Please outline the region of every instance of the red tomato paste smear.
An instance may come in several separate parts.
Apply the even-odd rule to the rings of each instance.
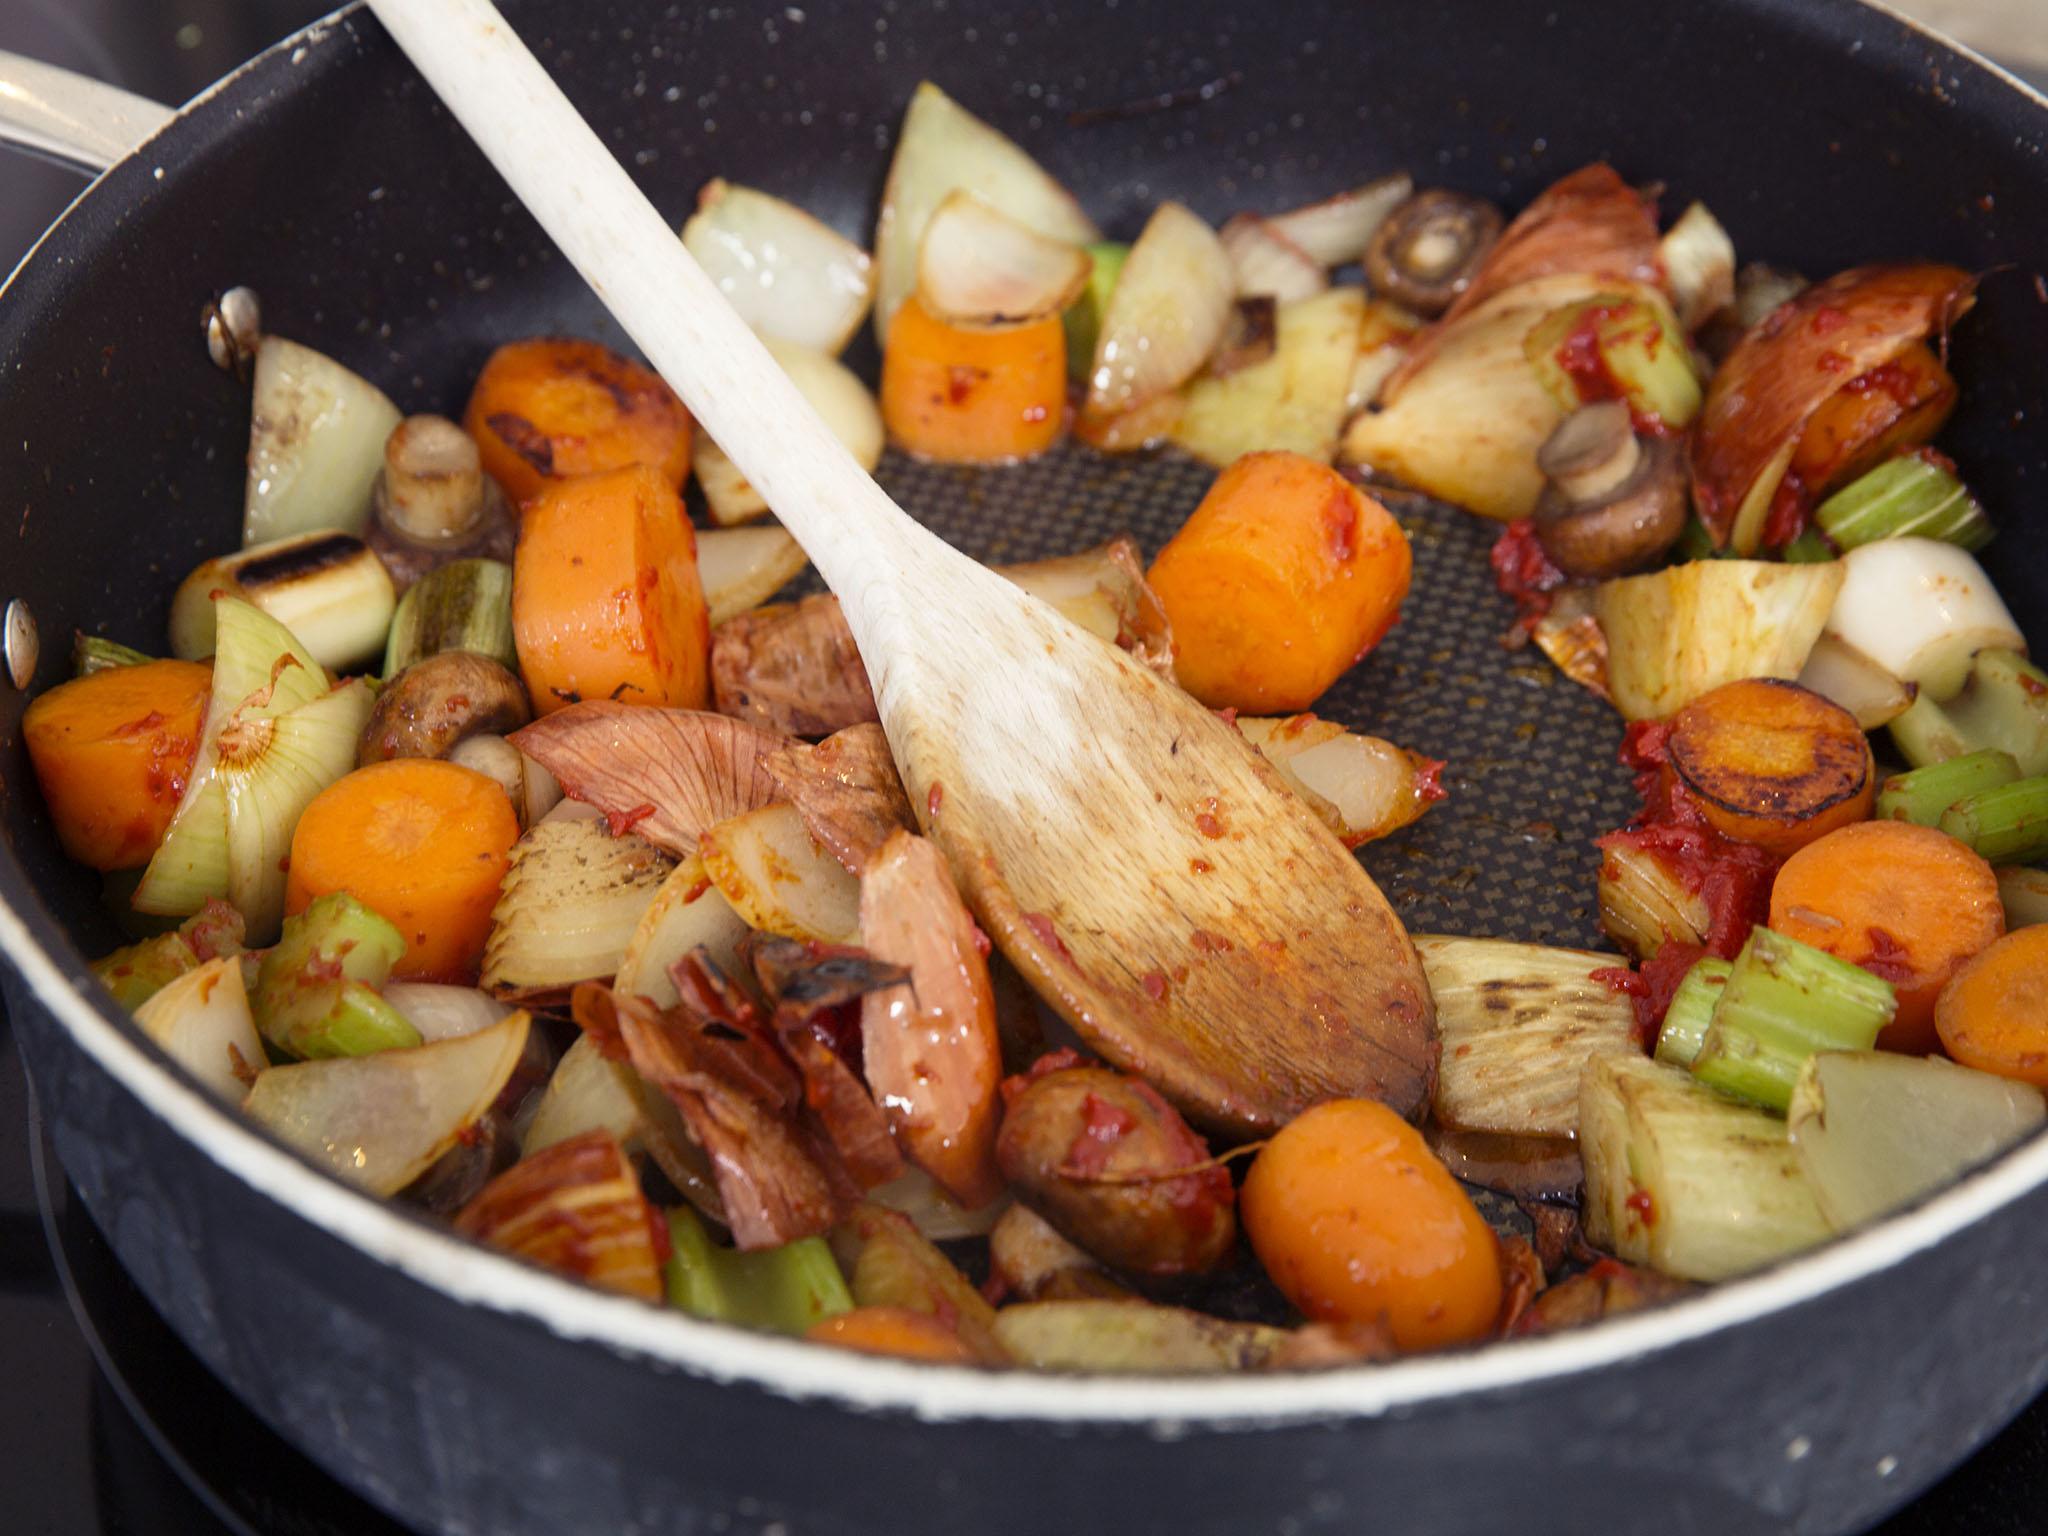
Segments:
[[[1533,518],[1510,521],[1492,547],[1489,557],[1498,590],[1515,604],[1518,618],[1502,640],[1510,649],[1525,644],[1536,623],[1549,612],[1552,592],[1567,583],[1567,577],[1550,559],[1538,539]]]

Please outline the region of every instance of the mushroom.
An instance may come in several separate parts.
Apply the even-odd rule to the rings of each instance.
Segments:
[[[400,757],[443,758],[464,739],[483,734],[502,735],[529,722],[532,714],[521,682],[500,663],[470,651],[450,651],[432,655],[401,671],[384,686],[358,741],[358,767]]]
[[[459,558],[484,557],[511,562],[518,530],[516,514],[495,481],[484,474],[477,445],[456,423],[437,415],[415,415],[400,422],[386,441],[383,467],[373,488],[372,514],[364,537],[383,561],[400,593],[437,566]]]
[[[1465,291],[1502,229],[1501,215],[1490,203],[1445,189],[1430,189],[1415,194],[1396,208],[1378,227],[1364,254],[1364,268],[1374,292],[1429,318],[1441,314]]]
[[[1536,533],[1546,553],[1567,575],[1600,580],[1640,569],[1664,553],[1679,537],[1687,515],[1684,476],[1676,439],[1636,436],[1627,405],[1611,400],[1581,407],[1558,425],[1539,450],[1538,463],[1548,482],[1535,510]]]

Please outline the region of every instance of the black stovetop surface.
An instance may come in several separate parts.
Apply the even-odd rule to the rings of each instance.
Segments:
[[[255,1419],[185,1350],[128,1279],[48,1153],[12,1036],[0,1015],[0,1531],[26,1536],[405,1536],[401,1526],[342,1489]],[[0,0],[0,46],[103,77],[158,99],[181,101],[277,37],[329,10],[329,0]],[[1881,1536],[2017,1536],[2048,1528],[2048,1400],[2044,1398],[1947,1481],[1881,1529]],[[0,273],[4,273],[79,189],[74,175],[0,152]]]

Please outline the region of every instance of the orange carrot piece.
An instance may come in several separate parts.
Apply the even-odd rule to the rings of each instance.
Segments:
[[[509,854],[518,836],[518,823],[503,787],[478,772],[437,759],[408,758],[377,763],[348,773],[314,798],[301,817],[292,840],[286,898],[287,913],[301,912],[316,896],[345,890],[401,930],[408,948],[392,972],[397,979],[474,983]]]
[[[1154,563],[1148,576],[1171,621],[1177,647],[1176,672],[1183,687],[1210,707],[1274,714],[1304,711],[1346,670],[1373,648],[1394,622],[1410,581],[1411,555],[1405,534],[1387,511],[1326,465],[1290,452],[1249,453],[1228,467]]]
[[[1465,1192],[1410,1125],[1391,1109],[1373,1100],[1335,1100],[1316,1106],[1287,1124],[1257,1155],[1239,1195],[1243,1227],[1259,1260],[1280,1290],[1311,1319],[1330,1322],[1382,1322],[1402,1350],[1428,1349],[1480,1337],[1492,1331],[1501,1310],[1502,1268],[1494,1235]]]
[[[806,1339],[860,1352],[939,1362],[974,1364],[979,1358],[959,1336],[935,1315],[897,1306],[866,1306],[821,1319],[806,1331]]]
[[[1769,927],[1871,971],[1895,986],[1898,1012],[1876,1042],[1883,1049],[1923,1053],[1936,1047],[1934,1017],[1937,995],[1963,964],[1998,939],[2005,927],[1995,873],[1975,851],[1939,830],[1901,821],[1870,821],[1839,828],[1794,853],[1775,876],[1770,903]]]
[[[577,702],[595,700],[701,709],[708,706],[709,616],[697,569],[695,536],[676,491],[648,466],[635,466],[551,485],[526,508],[514,562],[513,621],[518,660],[537,715]]]
[[[1868,740],[1852,715],[1823,696],[1792,683],[1773,679],[1744,679],[1717,687],[1682,708],[1674,718],[1667,751],[1671,770],[1722,835],[1785,856],[1839,827],[1869,819],[1877,780]]]
[[[927,460],[968,463],[1006,462],[1031,457],[1051,447],[1062,431],[1066,394],[1065,332],[1058,314],[1012,326],[973,328],[950,326],[932,317],[913,295],[899,308],[891,323],[884,352],[880,405],[888,435],[902,449]]]
[[[22,736],[62,847],[72,859],[103,872],[144,866],[161,840],[182,795],[199,743],[211,682],[211,669],[195,662],[163,660],[102,671],[58,685],[29,703],[22,719]]]
[[[568,338],[541,338],[506,344],[491,355],[475,384],[462,423],[479,446],[484,468],[517,503],[531,500],[552,480],[616,469],[641,462],[652,467],[670,487],[679,490],[690,468],[693,422],[685,407],[656,373],[594,342]]]
[[[2048,926],[2032,925],[2006,934],[1963,965],[1941,991],[1935,1010],[1935,1024],[1941,1043],[1953,1059],[1969,1067],[2022,1080],[2048,1090]]]

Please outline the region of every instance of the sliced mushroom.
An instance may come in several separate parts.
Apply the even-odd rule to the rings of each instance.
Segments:
[[[386,441],[384,466],[373,488],[372,515],[364,537],[383,561],[400,593],[435,567],[459,558],[482,557],[511,562],[518,529],[516,514],[495,481],[483,473],[477,444],[455,423],[437,415],[415,415],[402,421]]]
[[[1430,318],[1444,312],[1466,288],[1503,229],[1500,212],[1485,201],[1443,189],[1431,189],[1419,192],[1397,207],[1375,231],[1364,256],[1365,270],[1374,292]]]
[[[1537,456],[1548,483],[1535,511],[1536,531],[1546,553],[1569,576],[1601,580],[1642,568],[1666,552],[1681,534],[1687,514],[1684,475],[1676,438],[1636,436],[1626,404],[1606,400],[1575,411],[1552,432]]]
[[[529,703],[520,681],[498,662],[473,652],[451,651],[429,656],[402,671],[383,687],[359,741],[358,767],[398,757],[443,758],[462,740],[480,734],[504,735],[531,720]]]

